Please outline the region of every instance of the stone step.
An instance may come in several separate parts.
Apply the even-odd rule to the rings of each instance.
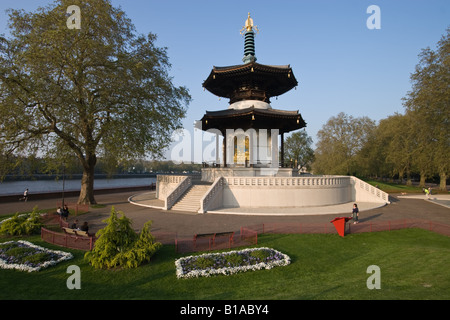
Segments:
[[[209,184],[201,184],[199,185],[195,184],[190,187],[179,199],[172,207],[171,210],[180,211],[193,212],[197,212],[200,208],[200,201],[210,186]]]

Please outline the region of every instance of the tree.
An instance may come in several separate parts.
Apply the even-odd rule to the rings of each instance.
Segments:
[[[85,258],[94,268],[105,269],[117,267],[130,268],[135,268],[145,262],[149,262],[151,258],[162,245],[160,242],[156,242],[150,231],[151,227],[152,221],[147,221],[142,230],[138,235],[132,228],[132,221],[124,215],[122,211],[117,211],[112,206],[110,217],[104,221],[107,225],[96,233],[97,239],[93,250],[86,253]],[[118,214],[122,215],[119,218]]]
[[[356,174],[358,170],[357,165],[357,154],[362,149],[371,133],[375,127],[375,122],[367,117],[354,118],[342,112],[335,117],[331,117],[318,133],[318,141],[315,153],[315,160],[313,167],[315,173],[338,174]]]
[[[311,147],[312,142],[312,138],[303,130],[294,132],[294,133],[285,140],[284,145],[284,155],[285,157],[284,162],[289,164],[292,160],[298,168],[305,168],[309,171],[314,160],[314,151]]]
[[[414,126],[415,124],[416,134],[420,139],[419,147],[424,150],[418,150],[418,154],[426,154],[428,161],[432,163],[437,170],[440,176],[440,190],[446,190],[446,182],[450,169],[450,107],[450,90],[449,86],[450,80],[450,29],[449,27],[438,43],[436,51],[434,51],[429,48],[423,49],[419,56],[419,62],[416,66],[415,71],[411,76],[412,88],[404,99],[404,105],[408,114],[415,119]],[[424,168],[424,173],[430,172],[429,168]]]
[[[52,5],[39,9],[34,13],[27,13],[22,10],[9,10],[11,38],[0,37],[0,154],[7,156],[13,154],[42,154],[51,155],[62,163],[64,158],[76,157],[84,169],[78,203],[94,203],[94,169],[99,156],[115,163],[145,156],[161,157],[164,149],[169,146],[171,133],[180,127],[190,98],[186,87],[175,87],[168,73],[170,68],[166,48],[155,47],[156,36],[150,33],[146,36],[137,34],[134,27],[123,11],[113,7],[108,0],[58,0]],[[71,5],[79,5],[81,16],[81,29],[69,29],[67,25],[67,8]]]
[[[406,115],[396,113],[385,119],[382,119],[375,131],[376,133],[378,143],[374,147],[379,147],[380,149],[377,148],[377,152],[380,152],[384,158],[384,161],[391,177],[398,173],[400,179],[402,180],[406,173],[407,184],[412,184],[411,175],[413,166],[414,152],[416,148],[416,142],[413,135],[413,130],[414,122]]]

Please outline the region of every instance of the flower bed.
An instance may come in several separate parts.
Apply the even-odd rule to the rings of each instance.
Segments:
[[[228,275],[240,272],[252,271],[264,269],[270,269],[277,266],[285,266],[290,264],[290,257],[273,249],[264,247],[260,248],[255,248],[219,253],[210,253],[185,257],[175,260],[177,278],[189,278],[205,276],[206,277],[219,274]]]
[[[73,254],[61,251],[47,249],[33,244],[27,241],[19,240],[17,241],[12,241],[0,243],[0,268],[7,269],[19,269],[17,270],[32,272],[40,270],[63,261],[73,258]]]

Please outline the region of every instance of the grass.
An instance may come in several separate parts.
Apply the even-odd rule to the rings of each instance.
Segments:
[[[431,232],[419,229],[406,229],[397,231],[355,234],[346,235],[344,239],[334,234],[274,235],[266,234],[258,237],[259,246],[270,247],[289,255],[292,261],[290,265],[269,270],[254,271],[227,276],[216,276],[208,278],[180,279],[176,277],[174,260],[186,255],[176,253],[173,246],[165,246],[153,257],[151,262],[136,269],[104,270],[95,270],[83,260],[84,252],[70,249],[63,250],[74,253],[74,259],[59,264],[36,273],[28,273],[15,270],[0,270],[0,299],[135,299],[158,300],[240,300],[317,299],[321,300],[338,299],[450,299],[450,273],[447,268],[450,263],[450,238]],[[69,276],[66,272],[69,265],[78,265],[81,270],[81,290],[69,290],[65,284]],[[381,290],[369,290],[366,285],[369,275],[366,268],[371,265],[378,265],[381,271]],[[26,238],[26,240],[51,249],[62,249],[40,241],[40,236]]]
[[[421,187],[414,186],[410,186],[403,184],[391,183],[387,182],[383,182],[375,180],[367,180],[366,182],[374,186],[378,186],[379,189],[385,192],[390,193],[421,193],[423,192]],[[437,192],[437,189],[435,189],[434,192]]]
[[[75,218],[79,216],[84,215],[89,213],[89,211],[83,212],[78,212],[78,214],[76,214],[75,210],[71,209],[69,209],[69,218]],[[45,213],[49,213],[56,212],[56,208],[45,209],[41,209],[37,208],[35,212],[43,214]],[[7,213],[8,214],[2,214],[0,217],[0,221],[11,217],[15,215],[15,213]],[[23,214],[28,214],[32,212],[32,210],[25,210],[27,211],[16,212],[16,213]],[[101,205],[97,207],[100,208],[107,205]],[[94,208],[93,206],[90,207]]]

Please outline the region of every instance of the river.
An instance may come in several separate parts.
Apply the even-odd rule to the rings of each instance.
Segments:
[[[5,195],[20,195],[28,188],[30,194],[53,192],[58,192],[63,190],[63,179],[58,180],[37,180],[15,181],[8,181],[0,182],[0,196]],[[100,189],[115,188],[132,187],[149,186],[153,183],[156,183],[156,177],[141,177],[139,178],[125,178],[103,179],[96,179],[94,183],[94,189]],[[79,191],[81,187],[81,180],[66,180],[64,182],[64,191]]]

